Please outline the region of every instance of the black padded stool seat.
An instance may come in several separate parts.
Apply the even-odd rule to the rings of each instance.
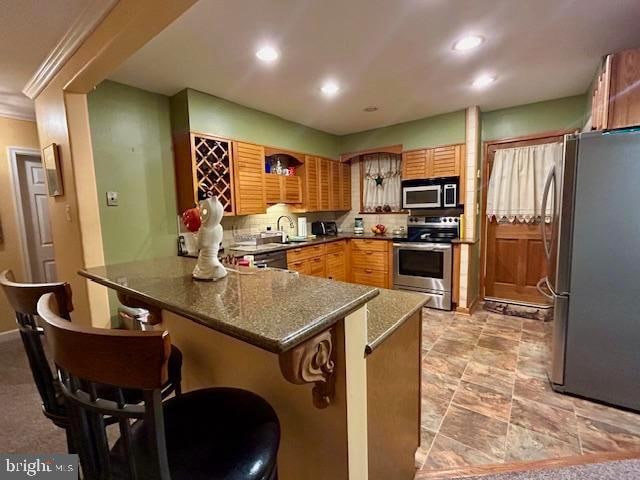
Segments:
[[[269,480],[277,478],[276,467],[280,433],[279,421],[272,407],[259,396],[248,391],[232,388],[209,388],[186,393],[163,402],[163,409],[169,468],[172,480]],[[146,462],[154,462],[146,456],[148,438],[144,421],[138,421],[131,429],[131,452],[136,457],[137,471],[141,478],[146,478],[143,473],[154,469],[144,467]],[[122,440],[117,441],[112,451],[113,478],[126,478],[127,467],[122,456],[124,446]]]

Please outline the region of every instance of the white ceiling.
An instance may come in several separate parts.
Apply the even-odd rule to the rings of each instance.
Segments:
[[[0,0],[0,115],[29,119],[35,119],[33,102],[22,93],[22,89],[49,53],[53,49],[83,10],[89,0]]]
[[[486,110],[585,93],[601,55],[626,47],[640,47],[640,0],[209,0],[201,0],[125,63],[109,78],[170,96],[187,86],[332,133],[343,134],[461,109],[472,104]],[[282,58],[273,66],[258,63],[253,53],[262,42],[271,42],[279,47]],[[454,41],[469,33],[484,35],[486,42],[479,49],[465,53],[451,51]],[[343,88],[336,98],[329,100],[318,91],[322,80],[333,77]],[[496,74],[498,80],[483,92],[471,88],[472,79],[480,73]],[[373,105],[380,108],[376,113],[365,113],[362,108]]]

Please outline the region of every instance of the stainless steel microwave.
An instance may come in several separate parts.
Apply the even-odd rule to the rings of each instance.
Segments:
[[[457,181],[449,179],[437,179],[433,180],[418,180],[406,181],[402,183],[402,209],[446,208],[458,206]]]

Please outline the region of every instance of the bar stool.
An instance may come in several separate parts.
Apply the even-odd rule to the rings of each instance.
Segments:
[[[277,456],[280,434],[278,418],[270,405],[256,394],[235,388],[211,388],[192,391],[162,402],[161,389],[168,379],[168,361],[171,344],[168,331],[132,331],[99,329],[77,325],[66,321],[59,316],[56,296],[49,292],[38,301],[38,313],[45,323],[44,328],[61,380],[61,388],[69,406],[73,435],[80,440],[79,452],[84,478],[91,480],[113,479],[208,480],[277,480]],[[120,392],[113,401],[100,398],[95,389],[95,384],[109,384],[119,389],[139,389],[145,400],[139,405],[128,404]],[[104,418],[117,418],[120,429],[120,438],[110,449],[105,432]]]
[[[43,414],[59,427],[65,429],[67,436],[67,446],[69,453],[76,450],[69,434],[69,421],[65,404],[57,377],[52,372],[42,342],[43,329],[36,322],[38,299],[43,295],[49,293],[55,297],[59,308],[59,316],[67,321],[71,320],[70,314],[73,310],[71,289],[69,284],[64,282],[36,284],[16,283],[11,270],[0,271],[0,284],[12,308],[15,312],[18,328],[35,384],[41,398]],[[182,354],[177,348],[173,346],[168,366],[169,373],[167,382],[162,389],[163,398],[174,392],[178,395],[181,391],[181,376]],[[130,402],[140,402],[144,399],[137,390],[124,393]],[[103,397],[113,398],[114,389],[106,385],[100,385],[98,389]]]

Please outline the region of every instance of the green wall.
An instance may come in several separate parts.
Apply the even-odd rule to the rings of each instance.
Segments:
[[[340,149],[342,153],[346,153],[378,147],[400,144],[407,150],[419,148],[465,142],[465,111],[454,112],[425,118],[347,135],[340,137]]]
[[[481,113],[482,141],[509,138],[550,131],[573,128],[582,128],[586,119],[585,114],[587,106],[587,99],[586,95],[575,96],[513,107]]]
[[[105,262],[114,263],[172,255],[176,253],[176,200],[171,135],[169,98],[106,80],[87,96],[105,257]],[[119,207],[106,207],[106,191],[117,191],[119,195]]]
[[[339,137],[247,107],[204,93],[191,89],[185,89],[172,98],[173,127],[175,131],[183,131],[186,125],[193,131],[208,133],[239,140],[334,158],[338,158],[340,153]],[[183,119],[186,110],[188,114],[188,123]]]

